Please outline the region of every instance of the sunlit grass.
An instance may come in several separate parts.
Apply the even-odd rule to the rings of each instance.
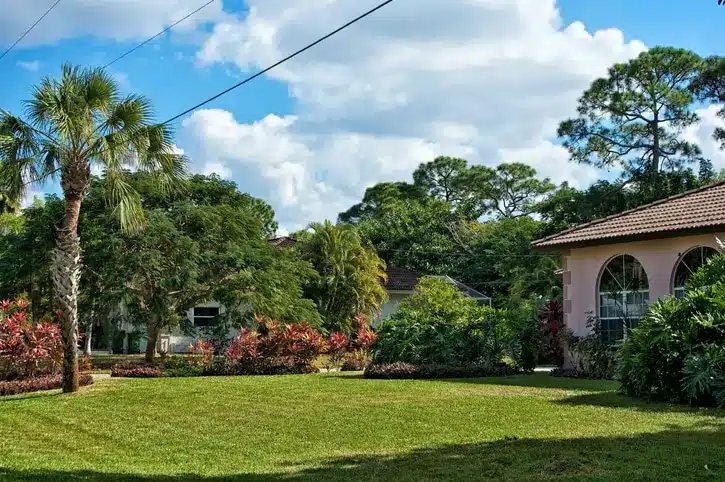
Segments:
[[[615,383],[551,378],[544,374],[479,380],[417,381],[364,380],[357,375],[310,375],[271,377],[227,377],[171,379],[107,379],[72,396],[53,393],[0,400],[0,479],[61,480],[74,477],[89,480],[173,480],[207,478],[211,480],[393,480],[465,480],[488,477],[504,480],[692,480],[725,477],[725,412],[632,402],[615,392]]]

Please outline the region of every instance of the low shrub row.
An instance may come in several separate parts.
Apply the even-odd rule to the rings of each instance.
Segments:
[[[494,365],[458,365],[432,364],[417,365],[401,362],[386,364],[371,363],[365,368],[364,377],[374,379],[428,379],[451,378],[472,378],[515,375],[522,372],[504,363],[498,363]]]
[[[62,377],[59,375],[46,376],[6,381],[0,381],[0,396],[14,395],[39,391],[57,389],[62,387]],[[84,386],[89,385],[93,383],[92,375],[88,373],[81,373],[79,376],[79,385]]]
[[[198,340],[191,348],[191,355],[165,358],[158,367],[119,364],[113,367],[111,373],[112,377],[173,377],[298,374],[316,372],[315,361],[322,354],[327,355],[326,369],[343,367],[347,370],[362,370],[369,360],[371,347],[376,338],[369,326],[367,318],[361,315],[356,320],[357,331],[351,336],[333,332],[328,339],[306,323],[284,325],[276,321],[257,316],[257,330],[243,329],[221,356],[215,355],[215,346],[209,340]]]
[[[116,366],[111,369],[111,377],[118,377],[141,378],[151,378],[160,377],[163,375],[163,371],[157,368],[145,366]]]

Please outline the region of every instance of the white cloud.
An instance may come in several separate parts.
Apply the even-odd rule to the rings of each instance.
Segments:
[[[700,118],[700,122],[690,126],[686,129],[683,135],[684,139],[700,146],[703,156],[711,160],[715,169],[718,170],[725,169],[725,151],[720,149],[720,144],[713,137],[713,133],[717,127],[725,129],[725,120],[717,114],[724,107],[721,105],[712,105],[705,108],[699,109],[696,111]]]
[[[32,72],[37,72],[40,67],[40,63],[37,59],[32,61],[19,61],[18,60],[17,65],[25,70]]]
[[[202,173],[206,175],[216,174],[223,178],[229,178],[231,175],[231,170],[222,163],[218,162],[208,162],[203,165]]]
[[[581,22],[563,25],[553,0],[422,0],[396,2],[268,74],[287,84],[296,104],[295,116],[270,116],[249,125],[238,122],[228,111],[212,110],[197,112],[184,123],[185,146],[207,159],[226,163],[241,186],[267,196],[288,228],[298,227],[313,219],[330,218],[359,199],[365,187],[383,180],[407,180],[415,166],[440,154],[461,156],[474,163],[495,164],[505,161],[526,161],[557,182],[567,180],[584,186],[594,178],[594,170],[568,162],[565,150],[552,143],[558,122],[575,113],[576,99],[595,77],[605,74],[609,64],[629,59],[645,49],[641,41],[625,42],[622,32],[612,29],[589,33]],[[244,18],[228,18],[217,25],[196,56],[200,65],[222,63],[244,69],[264,67],[339,26],[378,2],[374,0],[328,0],[322,3],[299,0],[248,0],[249,14]]]
[[[99,1],[77,0],[64,0],[49,13],[36,28],[32,30],[17,48],[55,42],[59,40],[89,35],[121,41],[133,40],[148,37],[154,34],[188,14],[200,6],[199,0],[109,0]],[[16,0],[0,0],[0,43],[7,44],[13,41],[42,15],[49,6],[49,2],[24,2]],[[203,23],[223,18],[222,1],[215,1],[173,29],[177,32],[191,32]]]

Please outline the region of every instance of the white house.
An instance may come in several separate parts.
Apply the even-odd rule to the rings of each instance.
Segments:
[[[389,299],[382,307],[377,321],[383,320],[398,310],[399,305],[404,299],[413,294],[422,276],[414,271],[390,265],[386,268],[387,279],[385,285],[388,292]],[[453,285],[467,297],[474,299],[480,304],[491,306],[491,298],[458,281],[446,276],[433,276],[449,282]]]

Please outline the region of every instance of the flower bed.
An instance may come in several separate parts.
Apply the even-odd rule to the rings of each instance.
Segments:
[[[111,377],[131,377],[138,378],[249,375],[276,375],[309,373],[316,372],[315,361],[322,354],[327,355],[327,368],[338,368],[343,365],[350,370],[362,370],[370,358],[370,350],[376,338],[365,317],[361,315],[356,320],[357,331],[351,337],[338,333],[332,333],[328,339],[306,323],[301,323],[285,325],[273,320],[257,317],[258,330],[243,329],[221,356],[215,356],[215,347],[207,340],[199,340],[191,348],[191,355],[165,358],[159,366],[140,366],[133,364],[118,364],[111,369]]]
[[[378,379],[426,379],[449,378],[473,378],[497,376],[506,376],[518,374],[522,372],[504,363],[489,366],[479,365],[451,365],[431,364],[417,365],[406,363],[399,362],[387,364],[369,364],[365,369],[364,374],[365,378]]]
[[[59,375],[48,376],[7,381],[0,381],[0,396],[13,395],[61,388],[62,384],[62,377]],[[79,376],[79,382],[80,386],[85,386],[93,383],[92,375],[88,373],[81,373]]]

